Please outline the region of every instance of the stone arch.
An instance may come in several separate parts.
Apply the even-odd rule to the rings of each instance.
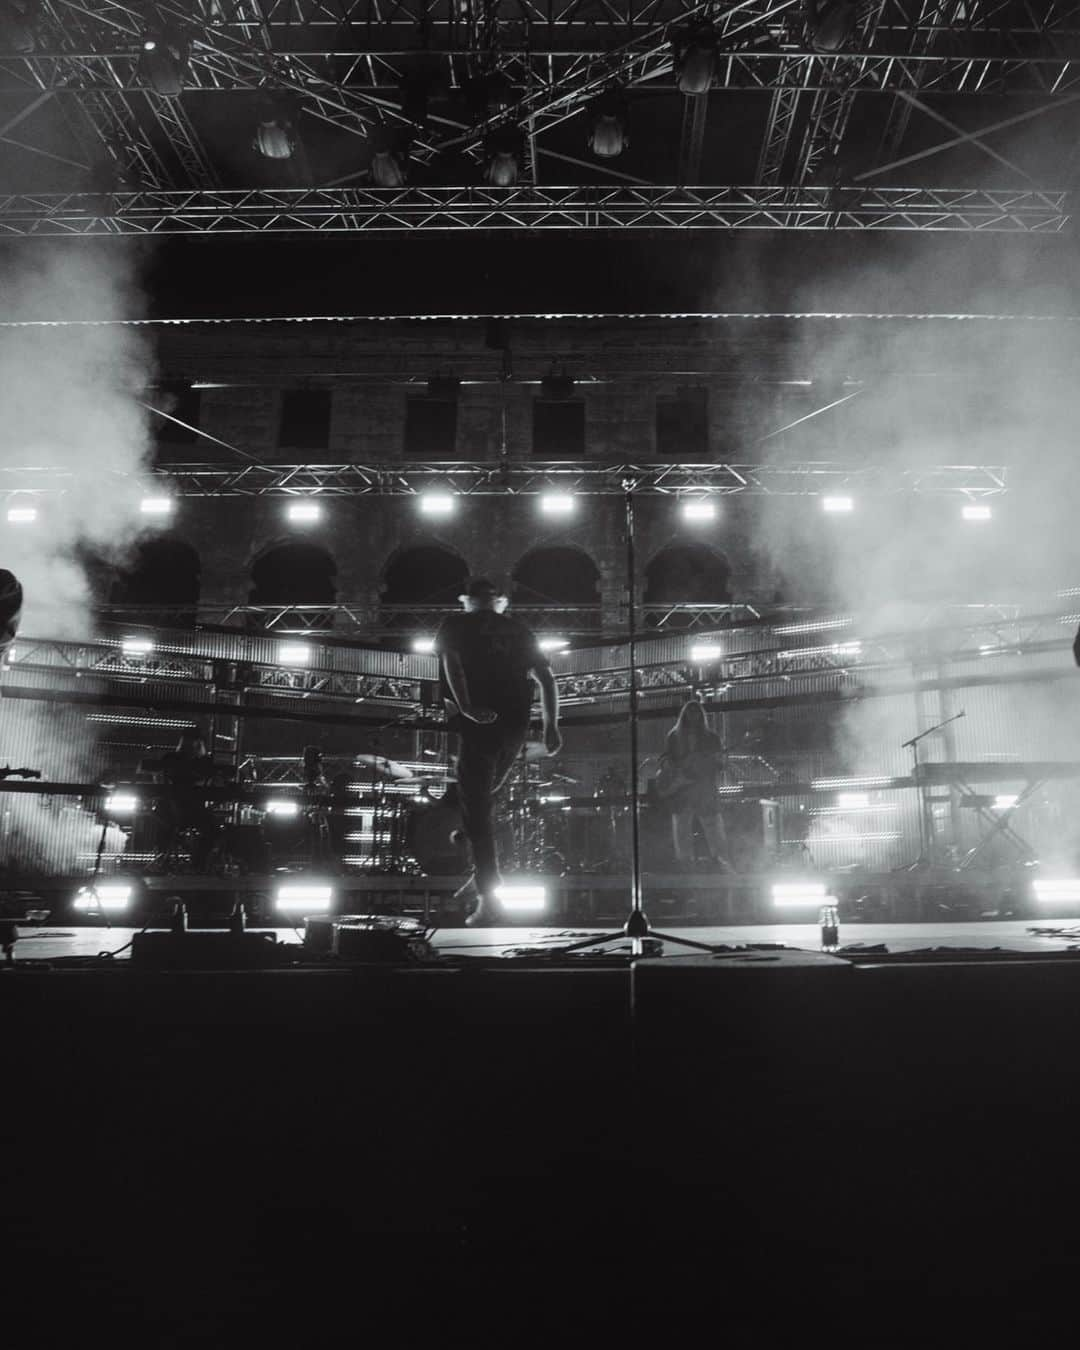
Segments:
[[[585,549],[565,543],[536,545],[519,559],[512,572],[511,605],[526,612],[534,609],[541,620],[545,608],[577,610],[570,623],[553,614],[551,626],[593,630],[600,626],[601,606],[600,590],[601,573],[596,561]]]
[[[446,545],[431,540],[403,546],[390,555],[383,570],[382,605],[387,606],[426,606],[437,607],[455,605],[469,576],[468,564],[461,555]]]
[[[140,540],[128,565],[117,572],[110,589],[109,603],[132,608],[126,617],[135,622],[191,627],[196,622],[201,585],[201,562],[198,552],[189,543],[175,535],[164,534]]]
[[[720,551],[700,542],[675,542],[667,545],[658,551],[645,567],[643,598],[644,604],[723,604],[731,602],[731,566],[726,556]]]
[[[336,560],[326,547],[307,541],[291,540],[270,545],[256,557],[251,567],[251,587],[248,601],[251,605],[296,607],[295,617],[299,626],[310,629],[331,627],[333,623],[333,611],[316,609],[319,605],[332,605],[336,599]],[[260,626],[264,621],[260,616],[253,616],[254,626]]]

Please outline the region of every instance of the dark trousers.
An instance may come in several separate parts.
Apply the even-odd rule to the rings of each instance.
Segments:
[[[494,826],[494,798],[508,776],[527,737],[529,723],[518,720],[508,720],[501,715],[496,722],[484,725],[456,717],[450,724],[459,736],[456,777],[463,827],[471,849],[477,888],[483,894],[488,895],[500,881]]]

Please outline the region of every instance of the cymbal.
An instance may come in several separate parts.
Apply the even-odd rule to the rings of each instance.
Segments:
[[[353,766],[371,770],[374,776],[380,777],[396,781],[404,781],[413,779],[412,771],[404,765],[380,755],[366,754],[358,754],[353,757]]]

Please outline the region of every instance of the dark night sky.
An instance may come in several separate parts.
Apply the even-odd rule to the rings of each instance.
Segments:
[[[181,237],[136,244],[144,250],[144,275],[155,317],[371,314],[687,311],[700,310],[1080,313],[1076,241],[1069,236],[802,232],[770,233],[743,231],[722,234],[483,236],[478,235]],[[88,258],[133,244],[132,240],[36,240],[4,245],[0,260],[19,266],[53,249],[82,251]],[[43,297],[41,317],[74,317],[69,300],[61,314]]]

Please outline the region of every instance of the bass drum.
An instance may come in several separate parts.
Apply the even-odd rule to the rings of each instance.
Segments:
[[[470,869],[468,848],[463,836],[461,815],[455,804],[445,801],[416,806],[410,811],[405,830],[405,852],[418,863],[425,874],[432,876],[460,876]],[[459,836],[456,842],[452,835]]]

